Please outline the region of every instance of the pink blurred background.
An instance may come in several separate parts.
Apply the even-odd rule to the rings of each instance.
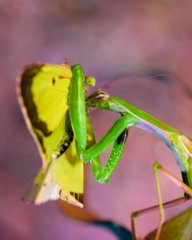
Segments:
[[[60,212],[56,202],[50,202],[38,207],[25,204],[19,200],[33,176],[41,165],[41,161],[33,141],[26,128],[17,102],[15,90],[15,80],[24,65],[35,62],[43,62],[61,64],[66,57],[70,64],[81,63],[86,73],[94,75],[100,85],[116,77],[119,81],[123,75],[124,81],[109,91],[123,98],[171,125],[179,129],[187,135],[192,137],[192,104],[191,100],[192,82],[192,46],[192,5],[191,1],[147,1],[131,0],[112,1],[48,0],[0,0],[0,7],[0,107],[1,111],[0,120],[1,133],[0,146],[0,239],[5,240],[35,239],[40,240],[63,239],[67,240],[77,239],[81,240],[116,239],[116,237],[105,230],[69,219]],[[180,178],[180,173],[172,155],[159,139],[139,129],[132,129],[130,133],[126,150],[110,182],[106,185],[100,185],[94,180],[89,167],[87,167],[89,186],[86,199],[87,206],[105,219],[112,219],[130,228],[130,216],[131,212],[157,203],[152,167],[153,161],[159,161]],[[115,118],[114,114],[97,111],[91,115],[98,139],[102,137]],[[144,235],[151,229],[156,227],[158,222],[158,212],[137,219],[138,234]],[[163,197],[165,201],[182,195],[182,191],[177,189],[166,177],[161,177]],[[141,75],[155,73],[167,73],[172,76],[170,81],[159,81],[153,78],[141,77]],[[181,207],[168,211],[167,216],[171,216],[184,208]]]

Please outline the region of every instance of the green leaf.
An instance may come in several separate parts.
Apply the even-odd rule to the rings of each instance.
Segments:
[[[192,240],[192,208],[189,208],[189,209],[180,214],[173,218],[167,221],[163,224],[163,226],[160,237],[160,240]],[[155,239],[156,234],[156,230],[147,235],[145,238],[145,240],[151,240]]]

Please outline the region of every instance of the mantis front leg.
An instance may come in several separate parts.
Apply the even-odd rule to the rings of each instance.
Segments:
[[[101,183],[106,183],[109,179],[116,167],[123,152],[127,138],[128,134],[128,130],[124,129],[122,133],[115,139],[112,150],[105,166],[101,170],[101,166],[98,151],[101,150],[99,145],[102,141],[106,142],[106,136],[98,143],[96,144],[95,138],[91,124],[91,123],[88,117],[89,123],[89,132],[91,136],[91,139],[92,143],[88,145],[92,146],[92,147],[83,153],[82,154],[85,159],[86,157],[86,161],[90,161],[92,168],[92,170],[97,181]],[[88,156],[95,156],[90,158],[90,160],[88,159],[86,153],[88,151]],[[95,151],[96,153],[98,155],[95,155]],[[109,133],[105,134],[108,135]]]
[[[128,129],[136,123],[136,119],[133,117],[131,115],[127,114],[116,121],[103,138],[97,143],[95,143],[95,139],[94,136],[93,131],[89,131],[91,135],[92,143],[92,145],[89,149],[83,150],[79,148],[78,151],[80,155],[84,162],[88,162],[90,161],[94,175],[97,181],[101,183],[106,183],[109,179],[116,167],[123,152],[127,138],[128,134]],[[110,155],[105,166],[101,169],[100,161],[99,159],[99,155],[109,147],[114,141],[114,143]]]

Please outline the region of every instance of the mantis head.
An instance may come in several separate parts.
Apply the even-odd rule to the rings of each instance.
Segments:
[[[85,76],[85,83],[89,86],[94,87],[96,84],[96,79],[94,77],[90,76]]]

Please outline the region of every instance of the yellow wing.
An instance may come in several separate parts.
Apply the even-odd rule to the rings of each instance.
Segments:
[[[83,194],[83,164],[77,156],[75,148],[75,142],[71,145],[73,138],[73,133],[71,127],[68,110],[69,106],[68,102],[70,85],[72,74],[70,67],[66,65],[62,65],[60,66],[48,64],[44,65],[36,64],[25,68],[17,85],[17,91],[20,105],[29,130],[33,137],[37,145],[43,161],[42,168],[37,175],[30,188],[24,196],[25,200],[39,204],[47,201],[48,200],[62,198],[70,202],[74,199],[73,203],[77,205],[82,205],[82,200],[74,198],[74,194]],[[65,155],[66,150],[73,152],[73,156],[72,158],[69,153],[67,158]],[[71,166],[68,164],[74,156],[75,157]],[[78,178],[78,181],[74,182],[72,181]],[[66,174],[64,178],[61,175]]]

